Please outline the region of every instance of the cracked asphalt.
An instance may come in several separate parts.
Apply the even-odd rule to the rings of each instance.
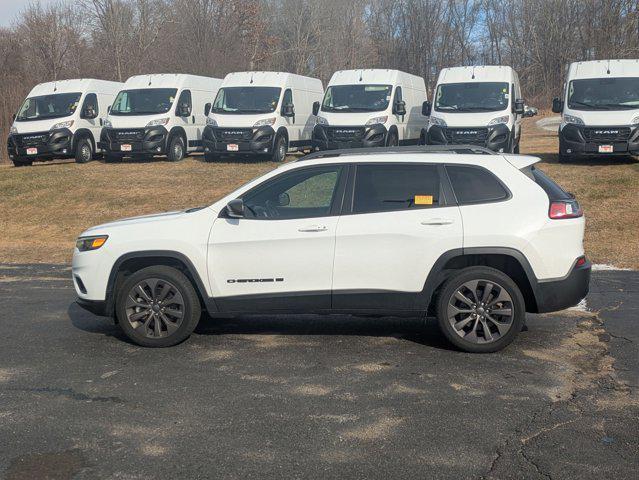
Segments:
[[[0,479],[140,479],[173,478],[274,479],[288,478],[571,479],[635,478],[639,463],[639,325],[639,273],[618,271],[594,272],[588,310],[528,317],[528,327],[508,349],[497,354],[475,355],[456,352],[447,345],[433,323],[410,319],[333,316],[264,317],[250,316],[232,319],[204,319],[191,339],[174,348],[157,350],[140,348],[125,341],[116,326],[77,307],[67,267],[51,265],[0,265]]]

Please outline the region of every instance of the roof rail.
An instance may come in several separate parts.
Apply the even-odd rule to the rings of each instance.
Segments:
[[[497,155],[497,153],[487,148],[475,145],[419,145],[415,146],[378,147],[368,148],[358,148],[329,150],[313,152],[302,157],[295,161],[301,161],[324,158],[338,157],[344,155],[363,155],[393,153],[443,153],[466,154]]]

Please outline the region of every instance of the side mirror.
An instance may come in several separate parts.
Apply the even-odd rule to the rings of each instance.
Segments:
[[[514,103],[514,113],[518,114],[523,115],[525,111],[525,104],[523,99],[516,99]]]
[[[535,116],[538,114],[538,109],[534,107],[532,107],[526,106],[525,109],[523,116],[527,118]]]
[[[555,97],[552,102],[552,112],[555,113],[561,113],[563,110],[563,101],[559,98]]]
[[[287,117],[293,117],[295,116],[294,105],[291,103],[283,105],[282,110],[282,116]]]
[[[284,207],[290,205],[290,197],[288,193],[284,192],[279,194],[277,200],[278,206]]]
[[[107,109],[107,114],[109,114],[111,110],[111,106],[108,106]]]
[[[206,103],[204,109],[204,115],[207,116],[209,115],[211,108],[211,103]]]
[[[319,114],[320,106],[320,102],[318,101],[313,102],[312,113],[315,117],[316,116]]]
[[[15,121],[16,117],[16,116],[15,112],[13,115],[12,113],[12,121]]]
[[[227,212],[230,218],[244,218],[244,205],[242,199],[238,198],[230,201],[227,204]]]
[[[430,116],[432,109],[432,105],[430,101],[424,101],[422,105],[422,115],[425,116]]]
[[[406,115],[406,103],[403,101],[400,101],[396,102],[393,109],[393,113],[401,116]]]

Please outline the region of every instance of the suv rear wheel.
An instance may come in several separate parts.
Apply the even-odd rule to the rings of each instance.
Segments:
[[[467,267],[452,275],[444,284],[437,300],[437,318],[440,329],[449,341],[462,350],[475,353],[485,353],[498,351],[510,344],[521,330],[525,321],[525,304],[522,294],[513,280],[501,271],[488,267]]]
[[[179,343],[189,337],[199,322],[201,310],[198,296],[189,279],[177,269],[166,266],[151,266],[138,271],[129,276],[119,290],[116,299],[116,312],[119,324],[126,336],[139,345],[147,347],[168,347]]]

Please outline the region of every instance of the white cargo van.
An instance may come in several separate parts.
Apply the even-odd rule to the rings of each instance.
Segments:
[[[312,104],[323,97],[323,88],[321,80],[284,72],[253,71],[231,73],[226,76],[217,94],[208,118],[203,140],[206,161],[215,161],[222,155],[255,155],[268,156],[274,161],[282,161],[288,151],[311,149],[311,136],[315,120],[312,110]]]
[[[157,155],[166,155],[170,161],[179,161],[188,153],[202,150],[202,133],[206,124],[206,117],[212,101],[222,81],[218,79],[184,74],[151,74],[133,76],[128,79],[114,101],[101,134],[100,147],[104,149],[106,161],[111,161],[125,157],[146,158]]]
[[[629,60],[607,60],[576,62],[569,65],[562,97],[553,99],[552,111],[556,113],[562,113],[562,121],[559,128],[559,161],[564,162],[581,155],[639,155],[639,59]]]
[[[332,76],[321,104],[314,104],[314,113],[318,115],[317,124],[313,131],[313,146],[319,150],[365,147],[390,146],[417,144],[422,127],[426,124],[427,119],[422,112],[422,105],[428,98],[423,78],[397,70],[377,69],[362,69],[337,71]]]
[[[424,113],[429,115],[428,125],[423,129],[420,143],[432,145],[453,144],[469,144],[483,146],[497,152],[518,153],[521,133],[521,122],[523,117],[536,115],[537,109],[526,107],[522,98],[518,74],[510,66],[466,66],[442,69],[439,75],[432,106],[428,102],[424,107]]]
[[[86,163],[94,157],[103,121],[116,94],[122,87],[123,83],[91,79],[70,79],[39,84],[33,88],[14,117],[7,144],[9,157],[16,166],[30,165],[35,161],[52,160],[56,158],[74,158],[79,163]]]

